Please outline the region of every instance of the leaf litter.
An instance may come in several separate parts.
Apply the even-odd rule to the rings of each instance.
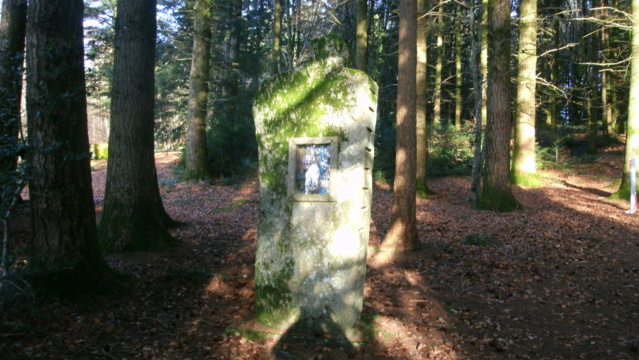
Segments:
[[[368,266],[359,336],[346,343],[327,336],[303,337],[280,333],[254,324],[254,266],[259,185],[256,179],[237,184],[174,181],[171,168],[179,153],[158,153],[156,157],[161,194],[169,215],[187,224],[172,231],[183,242],[174,249],[158,253],[125,253],[106,256],[110,266],[131,275],[127,283],[132,292],[126,296],[97,298],[90,304],[76,304],[50,299],[38,299],[29,306],[3,308],[0,314],[0,358],[5,359],[408,359],[639,359],[639,225],[637,215],[625,214],[628,202],[608,200],[612,184],[620,172],[621,158],[603,155],[594,163],[582,164],[571,169],[542,171],[542,188],[513,187],[516,198],[527,208],[507,214],[473,210],[469,202],[469,180],[466,176],[430,179],[429,186],[436,194],[417,201],[418,233],[423,246],[418,252],[390,260],[376,261],[376,251],[389,225],[392,192],[381,184],[374,191]],[[24,257],[28,220],[18,218],[13,220],[13,252]],[[96,164],[93,174],[96,208],[101,210],[106,167]]]

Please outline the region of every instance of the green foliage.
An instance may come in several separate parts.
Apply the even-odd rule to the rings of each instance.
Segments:
[[[100,160],[109,158],[108,157],[108,144],[93,144],[93,159]]]
[[[537,169],[545,170],[548,169],[558,169],[563,168],[566,164],[568,160],[569,151],[563,146],[559,143],[554,143],[548,147],[544,147],[538,144],[536,146],[536,165]]]
[[[427,175],[432,176],[463,175],[468,175],[472,172],[473,151],[474,129],[468,125],[464,126],[461,130],[457,131],[453,125],[448,123],[434,129],[429,138],[429,153],[427,163]]]
[[[560,147],[565,159],[569,155],[575,157],[579,157],[588,153],[588,127],[585,125],[561,125],[557,127],[557,132],[554,137],[549,128],[545,127],[540,127],[537,131],[536,138],[537,142],[541,148],[548,148],[555,149]],[[599,134],[597,138],[597,147],[608,147],[616,145],[622,145],[623,141],[615,134]]]
[[[247,99],[252,99],[252,94],[246,93],[231,100],[238,104],[231,109],[219,109],[223,111],[215,112],[220,116],[214,116],[211,120],[212,124],[210,130],[207,134],[207,143],[209,154],[209,161],[211,172],[213,176],[233,177],[249,175],[253,175],[256,169],[257,157],[257,144],[255,136],[255,126],[250,112],[251,104]]]

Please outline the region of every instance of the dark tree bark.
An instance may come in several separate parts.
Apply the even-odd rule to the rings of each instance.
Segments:
[[[367,72],[368,52],[368,45],[367,22],[368,13],[367,0],[357,0],[357,9],[356,16],[357,20],[356,35],[356,46],[355,67],[359,70]]]
[[[111,132],[109,140],[109,156],[103,215],[99,227],[100,243],[105,251],[136,251],[161,249],[178,241],[165,231],[168,227],[177,224],[168,215],[163,206],[159,191],[154,155],[154,76],[156,33],[156,0],[120,0],[117,5],[116,32],[111,111]]]
[[[51,290],[63,293],[72,290],[105,290],[110,285],[111,272],[99,251],[90,169],[90,157],[87,124],[85,85],[83,62],[83,0],[30,0],[28,19],[27,55],[28,65],[27,88],[28,127],[32,151],[28,158],[31,165],[30,195],[31,213],[31,236],[29,265],[35,274],[34,282],[38,285],[47,285]]]
[[[4,0],[2,4],[2,18],[0,22],[0,150],[0,173],[5,173],[16,170],[17,160],[17,141],[19,137],[21,122],[20,122],[23,58],[25,47],[25,42],[27,7],[26,0]]]
[[[489,38],[488,57],[488,120],[485,137],[485,147],[486,155],[482,182],[483,188],[478,202],[476,206],[481,209],[487,209],[505,212],[514,210],[521,207],[512,193],[509,177],[510,155],[511,112],[510,103],[510,68],[509,64],[510,56],[511,31],[510,20],[510,0],[490,0],[488,8],[488,34]]]
[[[397,95],[397,122],[396,171],[393,189],[393,201],[390,228],[381,246],[382,250],[395,253],[400,253],[413,251],[419,247],[419,241],[416,229],[416,137],[415,133],[416,121],[416,32],[417,25],[416,16],[416,0],[400,0],[399,16],[400,20],[399,35],[398,84]]]
[[[194,11],[195,15],[194,24],[195,29],[190,78],[188,110],[188,116],[185,178],[199,180],[207,179],[211,177],[208,165],[208,155],[206,133],[206,123],[208,87],[211,35],[211,5],[210,0],[196,0]]]
[[[481,196],[481,180],[484,152],[485,148],[482,143],[482,131],[485,120],[483,116],[485,107],[483,103],[484,94],[483,96],[484,83],[482,80],[482,43],[483,35],[477,33],[478,25],[482,27],[483,21],[477,23],[474,10],[471,6],[469,13],[469,28],[475,30],[471,32],[471,59],[470,63],[474,90],[473,94],[475,107],[474,111],[475,115],[474,143],[473,160],[471,176],[471,203],[476,206]],[[484,17],[482,11],[482,18]]]

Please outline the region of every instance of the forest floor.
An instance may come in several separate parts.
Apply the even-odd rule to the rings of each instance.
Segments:
[[[431,179],[429,185],[436,195],[417,202],[418,230],[423,249],[399,260],[385,261],[375,252],[389,225],[392,192],[381,183],[375,188],[361,335],[346,342],[327,336],[304,336],[263,330],[254,323],[254,266],[259,189],[256,179],[240,184],[176,182],[170,168],[179,154],[157,153],[157,162],[160,187],[166,209],[174,219],[187,223],[172,233],[183,242],[174,249],[158,253],[126,253],[107,256],[110,265],[129,274],[129,295],[97,298],[90,304],[77,304],[56,300],[23,301],[21,306],[6,306],[0,314],[0,359],[441,359],[639,359],[639,214],[627,215],[628,202],[609,200],[622,163],[621,147],[600,150],[599,157],[558,170],[542,170],[543,186],[538,188],[515,187],[513,192],[526,209],[505,214],[473,210],[469,202],[469,177],[447,177]],[[13,252],[25,250],[27,208],[12,223]],[[106,167],[104,162],[95,162],[93,175],[97,210],[101,210]]]

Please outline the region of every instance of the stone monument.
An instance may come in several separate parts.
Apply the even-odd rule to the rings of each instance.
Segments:
[[[313,40],[309,59],[296,70],[279,74],[265,81],[256,95],[253,108],[259,155],[260,196],[256,266],[256,308],[258,321],[271,327],[285,329],[295,324],[295,328],[348,333],[360,317],[362,306],[371,210],[373,149],[378,87],[366,73],[345,67],[349,60],[348,50],[343,40],[336,36],[330,35]]]

